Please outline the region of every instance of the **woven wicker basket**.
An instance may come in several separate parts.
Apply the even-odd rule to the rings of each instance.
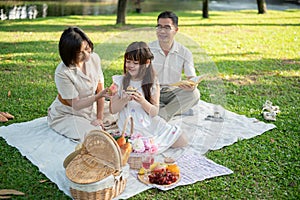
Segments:
[[[127,161],[131,169],[140,169],[142,166],[142,159],[141,154],[133,153],[131,153],[128,159],[128,161]],[[122,135],[124,136],[126,129],[127,125],[130,119],[130,135],[131,137],[133,133],[134,121],[133,123],[133,119],[130,115],[129,117],[127,117],[123,126]]]
[[[140,169],[142,166],[142,156],[145,154],[141,153],[137,153],[131,152],[129,156],[128,154],[128,158],[126,158],[127,162],[129,165],[131,169]],[[126,128],[129,122],[130,122],[130,132],[129,136],[131,137],[133,134],[134,129],[134,125],[133,118],[130,116],[128,116],[125,121],[123,127],[123,129],[121,135],[124,136],[125,134]]]
[[[85,138],[81,149],[70,154],[65,160],[64,165],[66,168],[66,175],[70,184],[70,191],[74,200],[108,200],[114,198],[124,191],[129,173],[129,165],[122,166],[122,158],[120,148],[112,136],[108,133],[104,131],[95,131],[90,132]]]
[[[142,154],[135,153],[131,153],[131,154],[128,160],[128,163],[131,169],[140,169],[142,166]]]

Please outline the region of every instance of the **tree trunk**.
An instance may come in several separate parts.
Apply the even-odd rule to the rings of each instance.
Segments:
[[[141,5],[141,0],[136,0],[135,3],[136,9],[136,13],[141,13],[142,12]]]
[[[126,24],[126,12],[127,0],[118,0],[117,15],[117,19],[116,24]]]
[[[208,13],[209,9],[208,6],[209,0],[203,0],[202,13],[203,18],[209,18],[209,14]]]
[[[264,0],[257,0],[258,10],[258,14],[263,14],[267,13],[266,1]]]

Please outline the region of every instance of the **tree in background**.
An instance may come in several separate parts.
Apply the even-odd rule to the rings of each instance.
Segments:
[[[126,24],[126,12],[127,0],[118,0],[117,13],[117,24]],[[266,0],[257,0],[258,10],[258,14],[263,14],[267,13]],[[205,18],[209,18],[209,0],[201,0],[203,1],[202,12],[202,17]],[[137,5],[140,5],[140,1],[139,0],[135,2],[139,4]],[[140,9],[140,6],[139,7]]]
[[[267,13],[267,9],[265,0],[257,0],[258,10],[258,14],[263,14]]]
[[[117,11],[117,19],[116,24],[126,24],[126,12],[127,0],[118,0]]]
[[[209,0],[203,0],[202,13],[202,17],[205,18],[209,18],[209,13],[208,15],[209,11],[208,13],[209,9],[208,6]]]

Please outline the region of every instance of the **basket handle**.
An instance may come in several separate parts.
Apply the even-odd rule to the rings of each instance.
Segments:
[[[130,120],[131,127],[130,128],[130,137],[133,133],[133,127],[134,125],[132,116],[128,116],[125,121],[122,132],[122,137],[126,136],[125,135],[125,131],[129,120]]]

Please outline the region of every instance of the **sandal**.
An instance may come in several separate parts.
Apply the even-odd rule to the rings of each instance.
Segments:
[[[273,112],[263,112],[263,116],[265,120],[274,121],[276,121],[276,114],[273,110]]]
[[[225,120],[220,116],[219,112],[215,112],[214,115],[208,115],[205,119],[205,120],[209,120],[215,122],[222,122]]]
[[[7,122],[8,120],[6,117],[1,114],[0,115],[0,122]]]
[[[272,102],[268,100],[266,100],[266,101],[263,105],[262,111],[266,110],[267,111],[271,111],[272,107]]]
[[[14,116],[7,112],[0,112],[0,116],[1,115],[7,118],[8,119],[14,119]]]
[[[280,112],[279,107],[280,106],[273,106],[271,101],[267,100],[266,101],[263,105],[262,111],[275,112],[277,114]]]
[[[280,113],[279,106],[272,106],[272,112],[275,112],[276,114]]]
[[[279,112],[280,114],[279,106],[273,106],[271,101],[267,100],[265,100],[267,101],[263,104],[262,113],[265,120],[274,121],[276,121],[276,116]]]

